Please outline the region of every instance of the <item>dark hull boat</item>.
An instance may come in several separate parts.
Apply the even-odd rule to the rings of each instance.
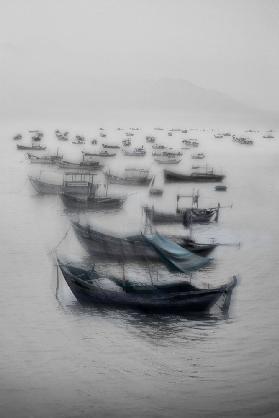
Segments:
[[[86,162],[74,163],[66,161],[61,161],[57,163],[57,164],[59,168],[70,169],[84,170],[97,171],[102,169],[104,167],[98,161],[90,162]]]
[[[63,192],[61,195],[62,200],[66,208],[74,210],[93,210],[95,211],[100,210],[104,210],[117,209],[122,208],[124,203],[126,199],[126,196],[114,196],[116,197],[110,196],[95,196],[73,195]]]
[[[39,178],[31,176],[29,176],[29,178],[30,182],[36,191],[41,194],[60,194],[62,190],[62,185],[51,183],[44,181]]]
[[[227,284],[214,288],[210,288],[200,289],[185,281],[158,285],[148,285],[141,283],[135,283],[128,280],[114,277],[102,277],[93,269],[88,270],[79,268],[68,264],[63,264],[58,259],[58,263],[66,282],[74,295],[80,303],[89,304],[98,304],[115,307],[124,308],[133,308],[151,312],[159,312],[163,313],[178,312],[201,312],[208,311],[222,298],[224,299],[223,304],[223,308],[229,307],[232,292],[237,283],[237,278],[234,276]]]
[[[157,211],[153,208],[148,207],[144,207],[145,212],[148,217],[152,222],[154,224],[182,223],[186,225],[191,222],[192,223],[209,223],[215,217],[214,221],[218,219],[218,211],[219,211],[218,207],[214,208],[207,209],[195,208],[191,208],[183,210],[179,210],[178,212],[172,213]]]
[[[64,156],[54,155],[48,155],[40,156],[32,155],[31,153],[27,153],[27,156],[29,160],[32,164],[40,164],[53,165],[60,161],[62,161],[63,157]]]
[[[128,173],[122,176],[114,175],[108,172],[105,175],[108,183],[114,184],[127,185],[148,186],[150,183],[152,179],[153,178],[148,175],[129,175]]]
[[[170,182],[221,182],[225,177],[225,175],[218,174],[214,174],[212,170],[204,172],[205,173],[198,172],[196,173],[186,174],[175,172],[168,170],[164,170],[164,175],[165,181]]]
[[[39,151],[46,150],[46,146],[38,145],[32,145],[28,146],[19,144],[17,144],[17,149],[20,150],[26,150]]]
[[[78,239],[90,255],[104,259],[116,259],[137,260],[144,260],[161,261],[161,256],[154,250],[152,246],[148,244],[142,235],[138,235],[123,237],[115,236],[98,231],[88,225],[84,226],[77,222],[73,222],[72,224]],[[204,256],[208,255],[216,246],[216,244],[204,244],[198,243],[184,237],[172,237],[170,239],[182,247],[194,253]]]

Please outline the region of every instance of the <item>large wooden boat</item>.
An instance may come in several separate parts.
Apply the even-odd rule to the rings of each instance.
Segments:
[[[89,225],[83,225],[78,222],[72,222],[72,225],[78,239],[90,255],[104,259],[122,260],[123,256],[127,260],[146,260],[159,261],[162,259],[156,251],[147,243],[142,234],[123,237],[102,232]],[[170,239],[182,247],[194,253],[205,256],[215,249],[217,244],[211,243],[198,243],[188,237],[182,236],[171,236]]]
[[[219,301],[223,300],[222,309],[227,310],[229,306],[233,289],[237,283],[237,277],[235,276],[225,284],[221,286],[213,288],[198,288],[187,281],[173,282],[165,284],[145,284],[141,282],[135,282],[125,278],[101,275],[96,271],[95,267],[86,268],[82,268],[73,264],[65,263],[58,260],[58,264],[65,280],[74,295],[80,303],[91,304],[98,304],[123,308],[134,308],[151,312],[160,312],[164,313],[175,312],[184,312],[207,311]]]
[[[221,182],[225,177],[226,176],[222,174],[218,174],[214,173],[213,169],[209,170],[208,169],[203,172],[193,172],[189,174],[186,174],[165,169],[164,171],[164,175],[165,181],[170,182]]]

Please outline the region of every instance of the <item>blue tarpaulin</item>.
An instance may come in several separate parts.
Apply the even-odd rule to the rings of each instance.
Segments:
[[[207,257],[202,257],[198,255],[194,254],[175,243],[167,238],[164,237],[157,233],[151,236],[145,235],[145,239],[149,242],[160,255],[164,259],[173,267],[175,267],[177,270],[185,273],[202,267],[208,264],[212,260]]]

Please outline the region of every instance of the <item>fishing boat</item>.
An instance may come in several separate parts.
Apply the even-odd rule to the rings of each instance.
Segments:
[[[205,158],[205,154],[203,153],[199,153],[195,154],[192,154],[191,158],[194,159],[203,159]]]
[[[106,150],[101,150],[98,152],[93,153],[82,151],[84,159],[86,159],[88,157],[112,157],[116,156],[116,153],[110,152],[109,152]]]
[[[131,144],[131,140],[129,139],[126,139],[122,140],[122,145],[125,146],[130,146]]]
[[[86,161],[84,160],[78,163],[69,162],[64,160],[60,161],[58,161],[57,164],[58,167],[64,169],[73,169],[82,170],[97,171],[102,169],[103,167],[103,165],[98,161]]]
[[[183,156],[183,152],[170,148],[165,148],[163,149],[158,149],[152,152],[152,156],[161,157],[161,156],[166,157],[174,157]]]
[[[149,143],[154,143],[156,139],[156,137],[152,136],[146,136],[146,142]]]
[[[156,144],[152,145],[153,150],[154,149],[158,149],[156,150],[160,149],[161,150],[167,148],[163,145],[159,144]]]
[[[215,187],[215,191],[226,191],[227,190],[227,186],[225,185],[216,185]]]
[[[214,134],[214,137],[217,139],[222,139],[223,138],[223,134]]]
[[[225,177],[225,175],[221,174],[216,174],[213,169],[207,169],[203,172],[193,172],[189,174],[187,174],[176,172],[171,171],[166,169],[164,171],[164,175],[165,181],[170,182],[221,182]]]
[[[113,174],[110,171],[105,173],[105,177],[106,177],[108,183],[114,184],[129,185],[140,185],[145,186],[149,185],[152,179],[152,178],[149,173],[149,170],[144,169],[130,168],[126,168],[123,175],[119,175]]]
[[[68,141],[69,138],[68,137],[69,132],[65,131],[63,134],[60,130],[57,129],[55,132],[55,134],[58,140],[61,141]]]
[[[106,233],[95,228],[88,224],[84,225],[78,222],[73,221],[72,225],[77,237],[84,248],[91,255],[103,259],[122,259],[123,257],[127,260],[142,260],[159,261],[162,259],[159,255],[148,243],[144,238],[142,234],[127,236],[119,236]],[[193,253],[203,256],[207,255],[216,248],[217,244],[215,243],[198,243],[189,237],[181,236],[170,236],[169,239],[183,248]]]
[[[36,191],[41,194],[60,194],[64,191],[68,191],[68,192],[73,194],[80,195],[88,193],[88,189],[90,186],[91,190],[98,188],[93,182],[94,173],[82,172],[74,172],[70,172],[64,173],[63,180],[58,182],[52,182],[42,179],[42,177],[29,176],[29,180]]]
[[[161,155],[163,156],[154,157],[154,161],[155,161],[160,164],[176,164],[180,163],[182,159],[174,156],[165,156]]]
[[[237,280],[236,276],[222,286],[209,288],[199,288],[186,281],[172,282],[164,284],[149,284],[132,281],[126,278],[123,270],[123,277],[105,276],[98,273],[94,265],[86,269],[71,263],[64,263],[58,259],[58,264],[65,280],[74,295],[80,303],[87,304],[99,304],[112,307],[125,308],[133,308],[151,312],[171,313],[169,312],[179,313],[186,312],[207,311],[219,301],[223,299],[222,308],[227,310],[229,306],[233,289],[237,285]]]
[[[43,146],[39,144],[39,145],[32,143],[32,145],[25,145],[17,144],[17,149],[20,150],[24,150],[41,151],[46,150],[46,146]]]
[[[20,134],[18,134],[14,136],[13,139],[13,140],[17,141],[22,139],[22,135]]]
[[[85,144],[85,137],[80,135],[76,135],[75,139],[72,142],[72,144],[76,144],[80,145]]]
[[[122,151],[125,156],[130,156],[139,157],[144,156],[146,155],[146,151],[143,147],[139,147],[132,150],[128,150],[124,149]]]
[[[58,161],[62,161],[63,157],[62,155],[58,155],[58,153],[55,155],[44,155],[40,156],[34,155],[30,153],[27,153],[27,156],[31,164],[42,164],[53,165],[57,163]]]
[[[262,138],[270,139],[274,139],[274,136],[271,134],[267,134],[262,136],[264,137]]]
[[[120,149],[120,146],[115,144],[109,144],[111,145],[107,144],[102,144],[103,149],[104,148],[115,149]]]

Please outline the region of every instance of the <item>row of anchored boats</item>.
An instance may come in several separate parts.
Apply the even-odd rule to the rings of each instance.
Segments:
[[[200,287],[194,285],[190,279],[191,272],[206,268],[213,262],[209,254],[218,246],[217,242],[196,242],[191,235],[160,234],[155,225],[180,223],[192,232],[192,225],[217,222],[221,206],[218,202],[215,207],[199,208],[199,192],[194,190],[191,195],[178,194],[176,198],[177,204],[176,211],[172,213],[157,210],[148,203],[143,206],[143,212],[145,216],[145,228],[136,235],[121,236],[81,222],[71,219],[71,226],[81,244],[88,254],[87,262],[77,263],[60,254],[57,258],[57,263],[67,284],[76,298],[82,303],[90,303],[127,308],[133,308],[162,313],[177,312],[207,311],[217,304],[222,309],[228,309],[230,303],[232,292],[237,283],[236,275],[223,285]],[[109,184],[128,186],[147,186],[152,196],[160,195],[161,190],[154,186],[154,177],[149,169],[134,168],[124,168],[122,174],[113,172],[105,166],[106,157],[115,155],[120,146],[104,144],[103,151],[97,153],[84,151],[81,163],[72,163],[64,160],[62,154],[48,155],[27,154],[28,160],[32,163],[54,166],[63,170],[62,182],[52,182],[39,176],[30,175],[29,179],[37,193],[49,195],[59,195],[68,213],[78,213],[82,210],[88,211],[121,209],[128,197],[127,193],[114,195],[109,192]],[[166,169],[162,171],[165,182],[172,183],[220,183],[226,176],[206,167],[202,172],[183,173]],[[161,152],[156,158],[180,158],[179,152],[156,144],[156,136],[148,136],[145,141],[152,143],[154,152]],[[181,206],[182,198],[192,198],[191,205]],[[55,132],[57,138],[68,137],[68,132]],[[98,171],[103,178],[103,183],[99,183],[96,179]],[[143,146],[135,148],[139,154],[145,151]],[[96,156],[104,158],[101,162],[94,159]],[[127,273],[132,266],[133,273]],[[110,211],[106,216],[113,216]],[[197,159],[202,159],[202,153]]]

